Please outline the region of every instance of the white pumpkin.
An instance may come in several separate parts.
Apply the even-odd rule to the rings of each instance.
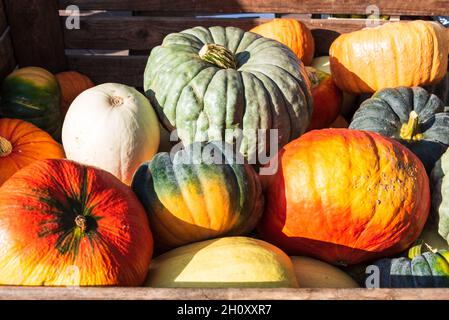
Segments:
[[[80,94],[72,103],[67,113],[62,130],[62,140],[67,158],[81,163],[98,167],[110,172],[126,184],[130,185],[134,173],[142,163],[151,159],[157,151],[160,141],[160,131],[158,119],[148,99],[134,88],[122,84],[106,83],[87,90]]]

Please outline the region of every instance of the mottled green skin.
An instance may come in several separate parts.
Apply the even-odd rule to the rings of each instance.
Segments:
[[[433,224],[438,226],[438,232],[449,244],[449,171],[449,151],[448,149],[436,163],[430,177],[430,182],[432,198],[431,215],[431,219]]]
[[[426,288],[449,287],[449,263],[443,255],[449,252],[442,250],[435,253],[431,252],[426,252],[411,259],[404,257],[389,259],[382,259],[373,264],[379,268],[380,272],[380,288]]]
[[[45,86],[40,86],[31,80],[12,74],[5,79],[2,85],[0,94],[1,98],[0,103],[0,116],[7,118],[15,118],[24,120],[32,123],[50,134],[55,139],[60,141],[62,122],[62,117],[60,109],[60,101],[61,97],[60,90],[57,80],[47,81]]]
[[[236,218],[237,223],[221,235],[241,235],[249,232],[254,229],[262,213],[264,201],[260,183],[256,173],[250,165],[240,162],[244,158],[240,155],[240,161],[233,152],[231,145],[223,142],[211,142],[207,143],[196,142],[175,153],[172,160],[170,153],[159,153],[149,162],[143,164],[135,173],[131,187],[143,204],[150,218],[150,222],[156,223],[154,219],[161,219],[155,214],[177,215],[177,212],[170,212],[160,200],[161,198],[175,200],[187,203],[193,199],[186,199],[187,195],[183,193],[183,189],[194,190],[194,194],[200,197],[221,197],[221,195],[212,194],[208,186],[219,183],[224,188],[231,202],[231,211]],[[207,209],[216,211],[207,213],[210,217],[223,209],[218,207]],[[157,245],[158,233],[153,230]],[[184,234],[174,234],[175,237],[183,238]],[[196,212],[190,212],[194,217]]]
[[[194,141],[215,141],[224,140],[230,143],[234,143],[232,136],[225,134],[225,129],[278,129],[278,142],[280,147],[304,133],[310,122],[312,111],[312,101],[309,82],[302,64],[290,49],[278,42],[234,27],[196,27],[181,32],[168,35],[161,45],[152,50],[144,75],[144,89],[164,125],[170,130],[178,129],[178,135],[186,145]],[[237,61],[237,69],[224,69],[202,60],[198,54],[204,43],[212,43],[222,45],[235,54]],[[253,161],[258,152],[264,152],[267,144],[262,143],[258,146],[254,136],[244,130],[240,152]]]
[[[397,140],[406,146],[420,158],[429,174],[433,168],[435,163],[445,151],[449,144],[449,114],[444,112],[444,105],[440,99],[436,96],[428,93],[425,89],[418,87],[399,87],[392,89],[384,89],[377,92],[369,99],[364,101],[354,115],[349,127],[350,129],[374,131],[380,134]],[[408,122],[411,111],[415,111],[418,115],[419,123],[419,132],[423,135],[421,140],[408,142],[399,137],[402,125]]]

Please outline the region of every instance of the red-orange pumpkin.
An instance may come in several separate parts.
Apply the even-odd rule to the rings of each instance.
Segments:
[[[5,118],[0,120],[0,186],[17,171],[22,168],[37,160],[41,160],[51,158],[65,158],[64,151],[61,145],[54,140],[49,134],[30,123],[22,120]]]
[[[147,216],[142,206],[130,188],[121,182],[111,174],[103,170],[78,164],[68,159],[37,161],[16,173],[0,188],[0,285],[46,285],[53,286],[70,285],[91,286],[108,285],[131,286],[141,285],[145,279],[152,255],[153,241]]]
[[[61,112],[64,119],[68,109],[75,98],[84,91],[90,88],[94,87],[94,83],[86,76],[82,74],[75,71],[68,71],[55,74],[60,87],[61,91]]]
[[[428,178],[421,162],[412,152],[394,140],[369,132],[345,129],[324,129],[309,132],[285,146],[279,153],[279,170],[272,178],[267,180],[265,213],[259,227],[262,237],[283,249],[290,254],[312,256],[331,263],[343,265],[354,264],[379,257],[383,257],[400,252],[408,248],[420,234],[428,216],[430,200]]]

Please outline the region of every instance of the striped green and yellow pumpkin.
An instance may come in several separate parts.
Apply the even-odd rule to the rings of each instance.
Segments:
[[[21,119],[32,123],[50,134],[55,139],[60,141],[62,122],[62,118],[60,108],[60,87],[54,75],[44,69],[36,67],[25,67],[12,72],[3,82],[0,93],[1,98],[0,103],[0,115],[3,117]]]
[[[242,235],[251,231],[255,226],[262,212],[263,206],[263,199],[260,183],[256,174],[251,166],[243,162],[242,156],[237,156],[233,151],[231,145],[221,142],[200,143],[196,142],[175,153],[173,157],[168,153],[159,153],[149,162],[143,164],[137,171],[133,179],[132,188],[141,200],[149,215],[157,249],[164,250],[194,242],[227,235]]]

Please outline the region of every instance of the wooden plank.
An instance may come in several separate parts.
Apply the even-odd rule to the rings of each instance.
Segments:
[[[0,63],[0,82],[15,68],[16,64],[14,57],[13,50],[9,29],[6,29],[0,37],[0,58],[1,56]]]
[[[102,299],[113,300],[208,300],[216,299],[227,300],[348,300],[449,300],[449,289],[333,289],[200,289],[168,289],[146,288],[92,288],[66,287],[62,288],[50,287],[0,287],[0,299],[7,300],[68,300],[98,300]]]
[[[120,10],[143,11],[178,12],[187,11],[201,13],[218,13],[258,12],[279,13],[305,13],[366,14],[367,8],[371,3],[367,1],[357,0],[347,0],[343,1],[335,0],[285,0],[281,1],[277,0],[235,0],[231,1],[223,0],[132,0],[125,1],[121,0],[60,0],[60,8],[65,8],[70,5],[77,5],[84,10]],[[405,1],[377,0],[373,2],[380,10],[381,14],[396,15],[449,15],[449,0]]]
[[[114,82],[121,83],[136,87],[143,87],[143,75],[148,57],[146,56],[114,56],[92,55],[69,55],[67,57],[69,69],[78,71],[90,77],[94,83],[99,84],[107,82]]]
[[[66,66],[62,28],[59,17],[57,0],[5,0],[5,7],[11,29],[11,36],[13,41],[14,51],[17,62],[21,67],[28,66],[39,66],[47,69],[53,72],[58,72],[64,70]]]
[[[3,0],[0,0],[0,35],[2,35],[5,31],[7,27],[7,21],[4,9]]]
[[[227,26],[235,26],[245,30],[249,30],[256,25],[267,21],[267,19],[253,18],[231,19],[214,18],[172,17],[81,17],[81,28],[77,30],[64,30],[65,47],[76,49],[116,49],[147,50],[161,43],[164,37],[171,32],[178,32],[197,25],[208,26],[218,25]],[[332,41],[341,33],[353,31],[366,27],[366,20],[358,19],[301,19],[311,29],[316,38],[317,50],[318,54],[326,53]],[[383,19],[378,23],[386,23]]]

